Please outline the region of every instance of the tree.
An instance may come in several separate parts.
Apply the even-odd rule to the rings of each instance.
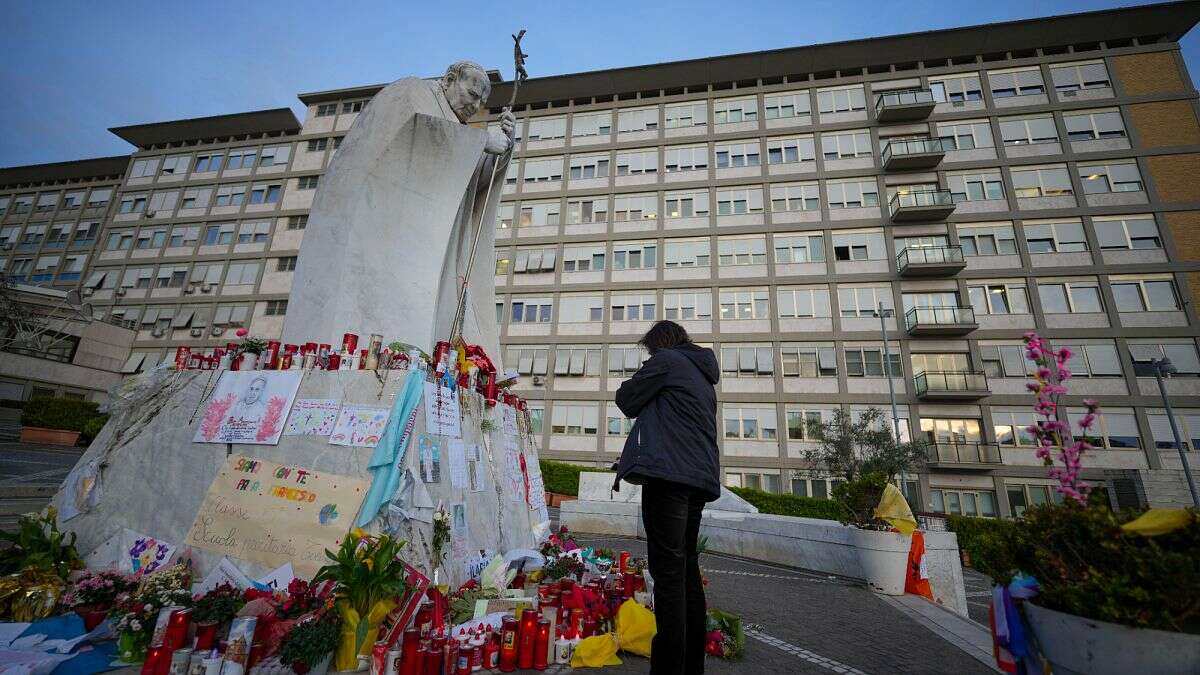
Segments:
[[[849,482],[856,480],[869,473],[881,473],[890,481],[894,481],[900,473],[912,471],[923,464],[926,453],[925,445],[918,441],[898,442],[891,431],[892,421],[879,408],[869,408],[855,419],[852,414],[843,409],[834,409],[833,419],[820,425],[819,435],[820,445],[804,450],[804,458],[816,467],[822,466],[832,474]]]

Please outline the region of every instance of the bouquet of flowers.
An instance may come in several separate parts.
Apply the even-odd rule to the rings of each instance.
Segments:
[[[365,650],[369,653],[384,619],[406,592],[406,574],[405,565],[398,555],[407,542],[384,535],[368,535],[359,527],[347,534],[337,552],[326,550],[326,555],[330,562],[318,571],[312,582],[332,581],[336,583],[336,609],[341,619],[340,641],[335,656],[335,668],[339,670],[356,668],[358,655]]]
[[[193,620],[198,624],[204,624],[209,623],[222,624],[232,619],[245,604],[241,592],[235,587],[228,583],[224,583],[203,594],[194,596]]]
[[[293,672],[303,675],[319,665],[329,657],[339,644],[341,622],[337,613],[333,611],[321,611],[299,621],[283,639],[279,656],[280,662],[291,667]]]
[[[440,504],[433,514],[433,527],[430,548],[431,575],[436,575],[444,560],[444,548],[450,537],[450,513]]]
[[[163,607],[176,606],[192,606],[192,596],[190,589],[192,581],[190,572],[184,565],[177,565],[143,577],[135,591],[118,595],[110,612],[110,618],[115,619],[114,627],[119,636],[119,649],[121,658],[127,662],[144,660],[159,612]]]
[[[137,587],[137,581],[130,575],[117,570],[102,570],[98,571],[83,571],[59,600],[63,606],[71,609],[90,606],[106,609],[112,606],[118,595],[132,591]]]
[[[740,619],[732,615],[714,608],[708,610],[707,623],[708,632],[705,650],[707,654],[727,659],[740,659],[744,656],[745,638]]]

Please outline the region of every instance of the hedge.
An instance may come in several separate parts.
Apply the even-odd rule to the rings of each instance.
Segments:
[[[580,472],[597,472],[610,473],[606,469],[572,464],[547,460],[539,460],[546,491],[558,494],[578,496],[579,476]]]
[[[842,520],[845,516],[845,511],[841,505],[831,500],[786,494],[776,494],[750,488],[729,487],[729,489],[759,509],[759,513],[831,520]]]
[[[99,416],[97,403],[77,400],[56,398],[44,398],[27,401],[22,411],[21,422],[23,426],[82,432],[89,420]]]
[[[81,432],[81,436],[84,440],[91,441],[99,434],[109,418],[106,414],[101,416],[95,417],[90,419],[85,423]]]
[[[984,538],[1010,530],[1015,526],[1014,521],[1000,519],[984,518],[955,515],[947,515],[947,528],[957,535],[959,549],[966,552],[974,559],[978,556],[980,543]]]

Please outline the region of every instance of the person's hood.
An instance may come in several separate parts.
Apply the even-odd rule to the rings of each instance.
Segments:
[[[720,372],[718,363],[714,353],[711,349],[699,346],[692,343],[685,343],[672,348],[678,353],[688,359],[699,368],[701,372],[709,382],[715,385],[718,381]]]

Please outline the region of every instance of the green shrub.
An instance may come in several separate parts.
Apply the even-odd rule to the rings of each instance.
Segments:
[[[22,426],[82,432],[88,421],[98,416],[98,404],[93,402],[54,398],[45,398],[29,400],[24,407],[21,419]]]
[[[578,465],[541,459],[539,462],[546,490],[553,493],[574,496],[578,496],[579,476],[581,472],[609,472],[603,468]]]
[[[966,552],[970,556],[973,566],[979,554],[986,538],[1005,534],[1015,526],[1014,521],[998,519],[955,515],[948,515],[946,519],[948,529],[957,535],[959,549]]]
[[[758,508],[760,513],[768,514],[831,520],[843,520],[845,513],[841,505],[831,500],[785,494],[776,494],[750,488],[740,488],[734,487],[730,490]]]
[[[100,432],[109,419],[107,415],[95,417],[90,419],[85,423],[81,432],[81,437],[88,441],[93,440]]]
[[[1062,505],[1045,505],[1027,509],[1021,519],[978,538],[974,567],[998,582],[1007,584],[1018,571],[1031,576],[1041,585],[1035,601],[1038,605],[1085,618],[1136,627],[1200,634],[1200,614],[1197,603],[1200,591],[1200,511],[1191,508],[1186,526],[1154,537],[1126,532],[1120,526],[1140,514],[1130,511],[1115,513],[1101,505],[1085,507],[1069,502]]]
[[[844,508],[844,515],[840,522],[862,528],[868,528],[884,523],[874,515],[879,504],[888,481],[888,477],[884,472],[872,471],[850,481],[840,481],[833,486],[831,497]]]

